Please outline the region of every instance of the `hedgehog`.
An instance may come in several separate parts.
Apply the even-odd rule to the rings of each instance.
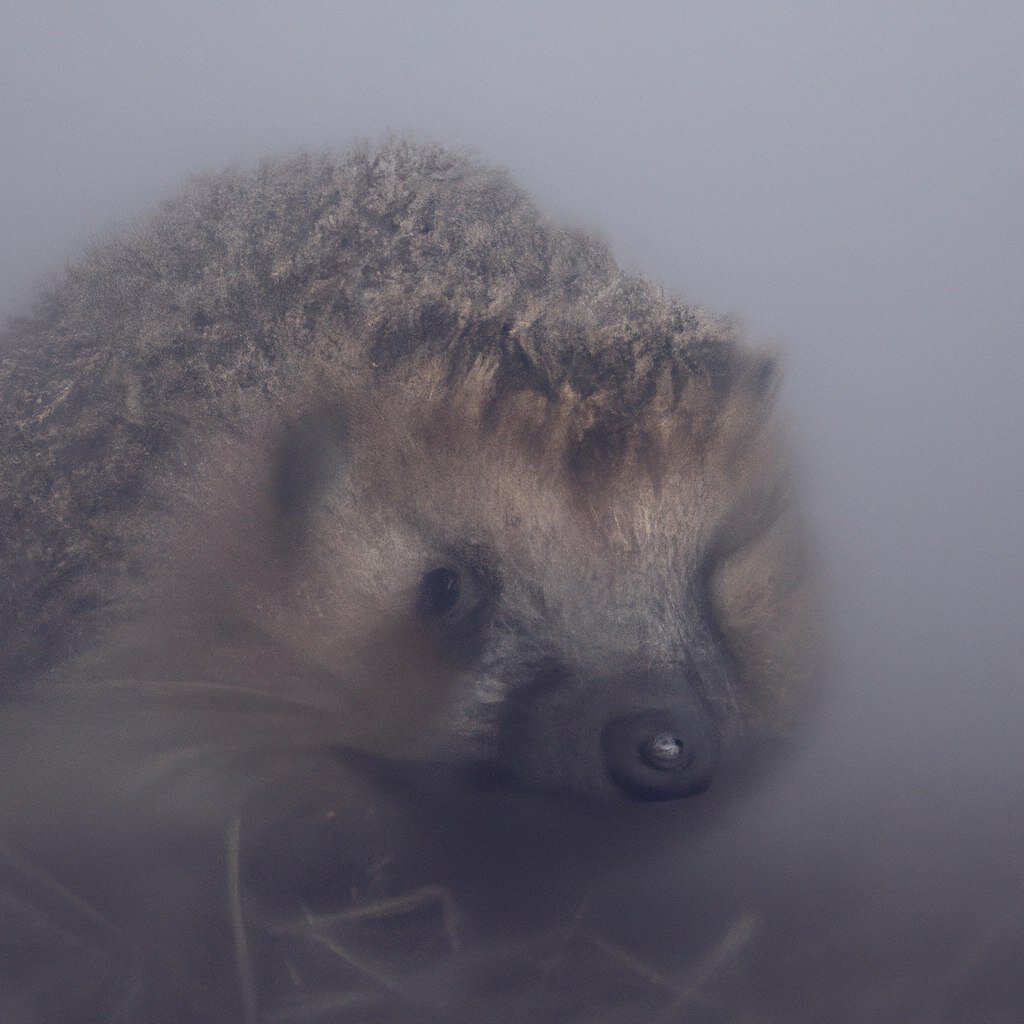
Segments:
[[[103,956],[161,963],[146,976],[161,994],[139,1002],[142,982],[103,988],[73,955],[72,1018],[83,1020],[203,1019],[265,1020],[267,979],[246,922],[290,893],[306,907],[314,889],[361,907],[413,907],[383,867],[402,860],[466,793],[522,792],[601,819],[611,807],[668,805],[739,775],[792,732],[807,705],[814,647],[807,563],[777,398],[776,360],[746,347],[729,321],[711,317],[618,268],[602,240],[552,222],[504,172],[442,147],[395,140],[335,154],[303,154],[196,179],[143,223],[99,243],[5,332],[0,350],[2,417],[0,668],[6,783],[0,815],[11,844],[4,884],[53,909],[65,933],[86,911],[107,930]],[[11,1019],[48,1019],[21,1006]],[[427,777],[444,797],[423,796]]]

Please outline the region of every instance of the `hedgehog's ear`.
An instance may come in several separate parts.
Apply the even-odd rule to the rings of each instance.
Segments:
[[[286,550],[293,551],[301,546],[305,538],[310,515],[329,486],[344,472],[349,436],[345,414],[339,407],[327,407],[308,412],[283,426],[275,451],[271,482],[273,506],[280,543]]]
[[[778,354],[771,352],[763,352],[756,357],[751,368],[751,379],[753,388],[758,397],[769,402],[774,402],[779,387],[781,375]]]

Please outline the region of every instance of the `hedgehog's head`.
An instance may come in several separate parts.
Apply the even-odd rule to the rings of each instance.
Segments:
[[[539,384],[527,373],[503,378],[501,358],[482,359],[453,371],[450,358],[421,358],[320,403],[282,429],[258,486],[272,497],[264,526],[274,557],[234,573],[232,603],[273,649],[288,649],[288,676],[314,677],[336,693],[340,743],[393,756],[437,758],[487,765],[525,785],[599,797],[671,798],[701,791],[714,775],[724,745],[777,733],[790,720],[804,668],[802,565],[772,407],[773,371],[766,361],[729,346],[715,365],[682,366],[678,357],[621,374],[600,355],[582,354]]]

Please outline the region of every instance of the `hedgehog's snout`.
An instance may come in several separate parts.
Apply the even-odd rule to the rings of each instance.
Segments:
[[[710,784],[719,758],[720,736],[709,714],[699,711],[687,716],[667,709],[655,709],[616,717],[606,723],[600,735],[605,769],[612,782],[629,796],[647,800],[666,800],[690,796],[702,792]]]

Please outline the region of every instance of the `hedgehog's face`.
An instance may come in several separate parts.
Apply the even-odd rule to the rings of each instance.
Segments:
[[[548,418],[539,445],[522,424],[537,419],[521,408],[486,426],[456,402],[424,416],[403,394],[391,394],[370,409],[314,413],[286,431],[272,479],[281,568],[279,596],[259,609],[260,628],[292,646],[307,667],[337,690],[345,724],[340,741],[381,753],[486,765],[523,784],[587,795],[668,799],[702,791],[715,773],[722,747],[742,732],[769,731],[786,717],[799,645],[792,537],[762,416],[723,412],[716,437],[693,447],[685,437],[665,446],[656,471],[640,462],[590,460],[580,472],[580,448],[565,442],[574,425]]]

